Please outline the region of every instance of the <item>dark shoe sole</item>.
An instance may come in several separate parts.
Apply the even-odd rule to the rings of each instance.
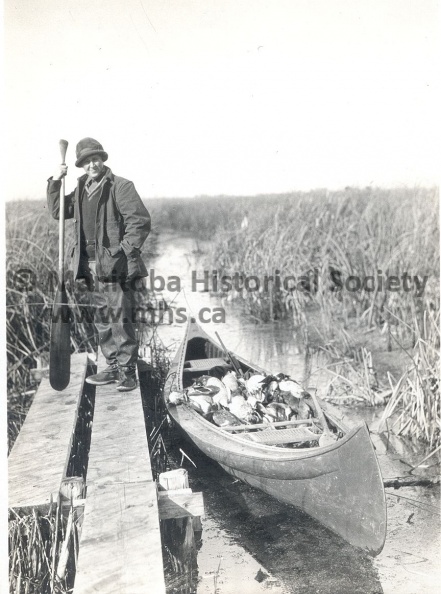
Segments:
[[[136,385],[132,387],[128,387],[120,386],[116,389],[121,392],[126,392],[131,391],[137,388],[138,386],[138,384],[136,384]]]
[[[86,378],[86,380],[85,380],[88,384],[101,386],[99,385],[105,385],[118,382],[119,381],[115,379],[109,380],[103,380],[99,381],[90,379],[91,378]]]

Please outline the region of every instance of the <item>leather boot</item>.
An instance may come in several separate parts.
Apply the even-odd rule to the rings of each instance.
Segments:
[[[136,366],[132,366],[128,367],[119,367],[119,386],[117,387],[118,391],[122,392],[134,390],[137,386],[136,371]]]
[[[93,375],[86,378],[86,382],[93,385],[105,385],[111,383],[117,382],[119,379],[119,373],[117,364],[116,363],[109,366],[101,372]]]

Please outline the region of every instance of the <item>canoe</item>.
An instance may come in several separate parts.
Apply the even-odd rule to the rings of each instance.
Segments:
[[[191,385],[215,371],[237,369],[239,377],[244,372],[246,377],[252,374],[269,375],[266,371],[218,345],[192,318],[187,327],[185,336],[171,365],[164,388],[164,400],[169,415],[176,426],[194,445],[233,476],[285,503],[293,505],[314,518],[349,542],[373,555],[379,554],[383,548],[386,535],[386,503],[382,476],[367,426],[363,422],[349,428],[342,422],[338,410],[315,397],[307,395],[312,404],[310,417],[275,422],[239,423],[235,425],[219,426],[207,415],[203,414],[188,397]]]

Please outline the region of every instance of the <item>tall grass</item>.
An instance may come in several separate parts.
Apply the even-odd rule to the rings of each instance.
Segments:
[[[402,188],[394,190],[348,188],[338,192],[318,191],[251,198],[217,197],[182,200],[148,201],[156,229],[171,228],[175,232],[189,232],[197,238],[210,240],[210,267],[218,271],[218,278],[238,273],[245,277],[254,276],[261,280],[266,276],[294,277],[294,283],[278,287],[273,283],[259,290],[230,290],[224,294],[227,300],[240,300],[255,319],[266,321],[289,320],[302,327],[307,340],[313,333],[322,345],[338,343],[347,351],[354,349],[354,331],[373,331],[389,350],[400,348],[412,349],[418,342],[429,315],[439,315],[439,221],[437,189],[416,189]],[[7,214],[7,309],[8,379],[12,433],[16,433],[32,395],[34,378],[46,365],[45,353],[48,343],[50,310],[56,276],[57,224],[49,218],[42,202],[10,205]],[[351,275],[363,282],[368,276],[401,278],[399,291],[385,290],[376,283],[353,290],[334,281],[336,273],[343,284]],[[72,349],[86,349],[94,345],[90,326],[75,321],[72,336]],[[414,290],[403,290],[403,274],[428,278],[424,292],[418,295]],[[68,286],[74,311],[79,313],[84,305],[84,296]],[[26,289],[26,274],[16,275],[19,269],[28,269],[38,281],[31,289]],[[314,333],[311,322],[320,330]]]
[[[440,386],[439,377],[440,321],[439,312],[428,311],[424,313],[422,325],[415,318],[413,322],[416,339],[413,348],[407,352],[409,359],[408,367],[397,383],[391,386],[392,395],[384,411],[381,422],[380,429],[387,430],[392,429],[399,435],[410,437],[417,435],[433,447],[439,445],[441,441],[441,407],[439,390]]]
[[[52,307],[58,280],[58,222],[52,219],[44,201],[9,202],[6,209],[6,323],[8,410],[8,430],[9,446],[12,446],[28,411],[34,392],[48,364],[48,355]],[[66,287],[72,317],[71,330],[71,351],[91,351],[97,348],[97,341],[92,323],[88,293],[74,281],[69,273],[71,249],[74,245],[73,226],[69,219],[66,223],[65,257]],[[153,233],[142,253],[146,259],[152,255],[157,233]],[[139,294],[140,301],[147,301],[144,292]]]
[[[244,229],[228,226],[218,230],[212,251],[211,262],[219,271],[219,275],[231,275],[237,272],[262,279],[266,275],[303,277],[302,284],[293,288],[283,287],[266,291],[242,291],[232,296],[243,300],[252,314],[264,321],[291,318],[295,324],[307,326],[312,310],[319,322],[321,341],[326,344],[338,343],[344,352],[362,353],[358,367],[351,364],[347,376],[342,365],[339,375],[349,385],[357,384],[363,400],[374,404],[381,389],[371,383],[376,380],[368,350],[354,349],[356,331],[378,330],[373,336],[389,350],[404,349],[412,351],[412,366],[397,385],[389,387],[394,396],[385,414],[400,407],[401,413],[396,423],[400,434],[421,439],[432,445],[440,443],[439,420],[439,391],[437,357],[439,350],[439,334],[436,330],[439,322],[439,218],[437,189],[403,189],[395,191],[365,189],[332,193],[322,192],[285,196],[273,203],[261,199],[256,201],[254,209],[248,208],[248,226]],[[384,283],[387,277],[399,278],[398,290],[392,292]],[[414,276],[421,281],[426,277],[427,281],[424,291],[416,291]],[[348,277],[356,277],[347,285]]]
[[[237,210],[239,204],[246,204],[246,199],[241,199],[224,196],[212,197],[203,196],[195,198],[153,199],[145,202],[151,213],[155,228],[161,230],[166,228],[182,234],[191,233],[196,239],[212,239],[219,227],[223,228],[229,224],[234,224],[231,220],[231,210]]]
[[[68,520],[64,519],[61,513],[59,505],[53,504],[47,512],[43,512],[33,509],[32,512],[9,510],[8,534],[9,544],[9,593],[14,594],[66,594],[72,590],[78,553],[79,531],[74,510],[70,511]]]
[[[320,191],[237,199],[221,197],[199,201],[163,202],[170,224],[178,231],[182,224],[198,237],[211,239],[209,265],[219,278],[237,273],[243,277],[257,277],[261,283],[260,289],[229,288],[223,293],[227,301],[240,300],[254,319],[265,321],[291,321],[302,328],[306,341],[315,336],[315,346],[327,348],[336,344],[342,360],[337,373],[346,385],[357,385],[361,400],[374,404],[382,401],[378,394],[396,393],[396,386],[379,386],[372,365],[370,351],[360,344],[360,336],[368,332],[377,349],[413,351],[415,378],[406,377],[408,403],[401,388],[393,410],[403,407],[405,424],[399,432],[432,443],[439,441],[439,432],[427,428],[437,426],[437,413],[427,385],[438,394],[438,372],[425,350],[436,353],[440,343],[435,332],[427,332],[428,321],[439,318],[439,200],[437,188],[360,189],[348,188],[337,192]],[[285,285],[272,283],[263,288],[262,279],[278,276],[282,279],[295,278]],[[398,277],[398,290],[390,290],[384,283],[391,277]],[[415,291],[415,276],[421,281],[428,278],[423,292]],[[343,359],[349,354],[352,362],[349,366]],[[427,418],[418,418],[424,411]]]
[[[412,191],[404,189],[395,192],[383,190],[351,190],[333,193],[321,192],[283,196],[273,202],[261,198],[247,208],[249,224],[246,229],[238,229],[234,221],[223,227],[219,226],[213,247],[211,262],[221,275],[239,272],[246,276],[256,275],[260,280],[266,275],[275,275],[277,270],[282,278],[293,276],[297,280],[304,276],[302,286],[273,288],[265,292],[242,292],[238,297],[245,299],[255,314],[265,320],[297,316],[309,304],[317,305],[322,315],[323,326],[331,337],[337,317],[347,324],[352,319],[364,325],[397,325],[391,314],[406,318],[411,311],[421,316],[426,307],[439,307],[438,285],[439,273],[439,256],[438,197],[436,192],[426,190]],[[427,275],[429,279],[424,293],[419,299],[413,291],[391,292],[369,284],[354,291],[343,288],[333,278],[345,284],[351,275],[363,281],[369,276],[382,277],[398,276],[401,280],[404,273],[421,278]],[[241,212],[232,211],[230,219],[241,219]],[[318,280],[317,287],[311,284]]]
[[[6,211],[6,315],[8,410],[9,421],[8,425],[9,441],[11,447],[25,417],[36,386],[48,362],[48,347],[50,336],[51,310],[58,277],[58,224],[50,218],[44,204],[39,202],[8,203]],[[79,324],[74,320],[71,338],[73,350],[86,350],[92,337],[90,329]],[[74,311],[78,311],[81,306],[82,297],[75,294],[75,287],[67,285],[68,299]],[[66,225],[67,244],[71,243],[71,227]]]

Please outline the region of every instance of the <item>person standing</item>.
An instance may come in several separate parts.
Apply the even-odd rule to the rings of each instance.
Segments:
[[[140,279],[148,275],[146,267],[140,255],[142,247],[151,229],[150,215],[131,181],[116,175],[104,164],[109,157],[98,140],[88,137],[79,141],[76,147],[76,166],[84,169],[85,174],[78,178],[76,189],[65,197],[65,218],[73,219],[75,230],[75,243],[73,255],[73,267],[74,279],[84,279],[91,292],[94,309],[94,323],[99,335],[100,346],[108,366],[101,372],[86,378],[87,382],[94,385],[102,385],[118,381],[118,390],[122,392],[137,388],[136,371],[138,348],[135,330],[135,292]],[[61,180],[67,173],[67,165],[60,165],[53,176],[48,180],[47,199],[50,212],[55,219],[59,218]]]

